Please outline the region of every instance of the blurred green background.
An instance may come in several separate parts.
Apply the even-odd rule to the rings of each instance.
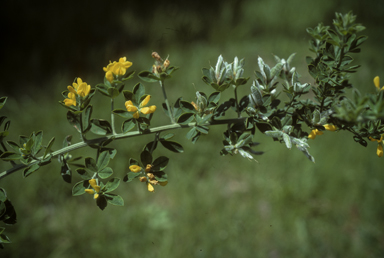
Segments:
[[[0,187],[5,188],[18,213],[18,224],[7,227],[5,232],[13,242],[0,251],[0,257],[294,257],[384,257],[384,174],[380,167],[384,160],[376,156],[376,143],[364,148],[354,142],[351,135],[344,132],[327,132],[309,143],[317,163],[313,164],[296,149],[289,150],[260,133],[255,140],[261,142],[257,149],[266,152],[254,163],[237,156],[223,158],[219,154],[224,127],[213,127],[209,136],[203,137],[194,145],[185,139],[185,131],[177,131],[177,140],[183,144],[186,153],[176,155],[159,147],[153,155],[171,157],[168,167],[169,183],[166,187],[157,187],[154,194],[148,192],[144,184],[137,182],[121,185],[116,192],[125,198],[125,207],[108,206],[105,211],[100,211],[90,196],[71,197],[71,188],[80,178],[74,176],[72,185],[63,182],[60,176],[60,167],[56,160],[25,180],[19,172],[0,181]],[[305,56],[310,55],[306,27],[315,27],[320,21],[330,26],[335,13],[353,11],[368,29],[362,33],[369,36],[355,62],[362,65],[358,73],[351,76],[352,83],[362,92],[374,92],[373,77],[379,74],[384,80],[383,59],[383,32],[384,2],[380,0],[370,1],[349,0],[327,1],[279,0],[191,1],[68,1],[63,2],[7,1],[1,4],[1,96],[9,96],[6,106],[0,111],[12,120],[10,140],[16,140],[19,134],[29,135],[33,131],[43,130],[45,143],[52,137],[56,137],[55,149],[59,149],[66,134],[74,134],[74,141],[78,140],[75,130],[65,121],[66,110],[58,104],[63,90],[78,76],[93,86],[103,80],[103,67],[122,56],[133,62],[132,68],[138,72],[152,66],[151,51],[157,51],[163,58],[168,55],[172,65],[180,67],[166,87],[171,101],[180,96],[192,102],[196,89],[208,93],[214,91],[201,81],[201,68],[214,64],[221,53],[229,63],[236,56],[246,59],[245,75],[253,77],[259,55],[270,65],[274,65],[272,53],[286,59],[291,53],[297,53],[293,64],[302,75],[302,82],[314,82],[307,74]],[[128,170],[128,158],[138,158],[144,144],[153,139],[149,136],[114,143],[119,155],[111,162],[116,176],[122,178]],[[97,95],[93,102],[95,109],[93,117],[109,119],[109,100]],[[149,94],[153,95],[151,102],[159,104],[163,100],[158,85],[144,83]],[[154,126],[169,122],[159,109],[154,121]],[[94,155],[90,150],[77,150],[74,155]],[[249,92],[249,83],[239,91],[244,95]],[[136,76],[126,89],[131,89],[139,80]],[[2,170],[9,168],[7,164],[2,164]],[[117,105],[124,107],[122,98]]]

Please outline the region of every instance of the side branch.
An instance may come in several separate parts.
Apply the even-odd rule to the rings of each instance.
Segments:
[[[174,124],[156,127],[139,132],[140,131],[130,132],[123,134],[110,135],[94,139],[88,140],[84,142],[79,142],[75,144],[68,146],[56,151],[52,152],[51,155],[52,158],[72,151],[78,149],[85,147],[89,145],[95,145],[110,139],[114,138],[115,140],[119,139],[123,139],[133,137],[152,134],[175,129],[189,128],[197,125],[194,121],[193,123],[189,123],[184,125],[180,124]],[[203,126],[220,125],[234,123],[243,121],[247,118],[235,118],[233,119],[213,120],[202,125]],[[38,160],[27,165],[23,164],[19,164],[7,170],[0,173],[0,179],[1,179],[17,171],[30,166],[39,162]],[[40,156],[39,160],[43,159]]]

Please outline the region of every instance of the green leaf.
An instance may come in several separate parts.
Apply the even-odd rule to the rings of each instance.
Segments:
[[[123,181],[127,183],[130,182],[134,179],[142,175],[141,174],[141,173],[128,172],[126,176],[123,179]]]
[[[120,183],[120,179],[118,178],[113,178],[109,180],[103,189],[105,189],[105,191],[102,191],[107,193],[110,192],[114,190],[118,187]]]
[[[184,150],[181,144],[178,143],[173,141],[169,141],[163,140],[164,141],[160,141],[160,142],[164,147],[173,152],[180,153],[184,152]]]
[[[160,157],[156,159],[153,163],[152,171],[161,171],[165,169],[169,161],[169,158],[168,158],[164,156],[160,156]]]
[[[21,159],[21,155],[18,153],[16,153],[8,151],[7,152],[3,152],[0,156],[0,160],[1,159],[5,161],[17,160]]]
[[[180,105],[183,111],[184,110],[186,112],[191,112],[195,111],[195,110],[194,106],[189,102],[180,100]]]
[[[34,172],[38,170],[40,168],[39,164],[35,163],[37,164],[34,164],[30,166],[25,169],[24,168],[23,175],[25,177],[26,177],[30,175]]]
[[[111,87],[104,84],[98,84],[95,86],[99,92],[108,97],[110,97],[108,90]]]
[[[129,163],[130,167],[132,165],[138,165],[139,166],[140,165],[138,161],[135,159],[130,158]]]
[[[192,129],[187,133],[186,138],[190,140],[198,134],[196,127],[192,127],[194,128],[190,128]]]
[[[20,149],[19,145],[13,141],[7,141],[7,144],[17,153],[19,153],[19,149]]]
[[[0,100],[0,109],[4,106],[7,100],[7,97],[1,97]]]
[[[177,123],[182,124],[187,124],[193,121],[194,117],[194,113],[185,113],[183,114],[178,118]]]
[[[113,172],[112,168],[108,167],[103,168],[101,171],[98,172],[99,177],[103,179],[105,179],[109,177],[113,174]]]
[[[112,129],[110,124],[108,121],[101,119],[92,119],[91,121],[92,125],[91,130],[92,132],[98,135],[106,135],[112,133]]]
[[[92,176],[86,169],[82,168],[78,168],[77,170],[76,168],[76,171],[80,176],[82,179],[87,180],[93,179],[92,178]]]
[[[128,110],[120,109],[116,109],[112,111],[114,114],[119,115],[119,116],[124,118],[129,119],[133,117],[133,114],[132,113],[127,111]]]
[[[96,166],[98,171],[99,171],[107,166],[110,160],[110,156],[108,151],[103,151],[105,152],[101,152],[98,158]]]
[[[268,136],[275,138],[278,138],[282,136],[283,132],[279,131],[265,131],[264,133]]]
[[[133,92],[126,90],[124,90],[123,93],[124,97],[126,101],[136,101],[134,100],[134,96]]]
[[[82,118],[83,128],[83,133],[85,133],[89,131],[91,127],[90,116],[91,118],[93,108],[92,105],[88,105],[84,112],[83,111]]]
[[[67,160],[63,160],[63,163],[62,164],[60,173],[64,181],[68,183],[71,183],[72,176],[72,172],[69,166],[66,161]]]
[[[162,172],[158,172],[154,174],[156,180],[160,182],[164,182],[168,181],[168,177],[166,173]]]
[[[5,189],[1,188],[0,189],[0,202],[5,202],[7,198],[7,195]]]
[[[138,74],[138,77],[144,81],[149,82],[155,82],[160,81],[160,78],[158,77],[154,74],[149,71],[143,71]]]
[[[104,210],[107,206],[107,201],[104,195],[99,195],[99,196],[96,200],[96,205],[102,210]]]
[[[138,104],[140,104],[140,100],[143,95],[145,95],[145,89],[143,85],[141,83],[137,83],[134,87],[133,89],[133,93],[135,97],[135,102]]]
[[[3,243],[11,243],[10,239],[4,234],[0,234],[0,245],[1,247]]]
[[[213,92],[208,98],[208,103],[212,103],[217,104],[219,102],[221,95],[221,93],[217,91],[215,92]]]
[[[127,73],[123,76],[126,77],[122,79],[123,82],[133,78],[135,73],[135,71],[132,71]]]
[[[86,168],[90,170],[92,172],[98,172],[98,168],[96,164],[96,162],[93,158],[89,157],[85,158],[85,164]]]
[[[285,133],[283,133],[283,139],[285,143],[287,148],[290,149],[292,148],[292,143],[289,135]]]
[[[79,115],[77,115],[73,112],[72,111],[68,111],[67,114],[67,119],[70,124],[75,127],[75,128],[79,133],[80,131],[80,126]]]
[[[105,198],[106,198],[107,202],[113,205],[120,206],[124,206],[124,201],[122,197],[118,195],[112,194],[104,194]]]
[[[49,142],[47,146],[44,154],[43,157],[44,158],[50,153],[51,149],[52,146],[55,140],[54,136]]]
[[[205,126],[201,126],[199,125],[195,127],[197,131],[198,131],[204,134],[208,134],[209,130],[209,127]]]
[[[167,135],[161,137],[160,139],[163,140],[167,140],[172,138],[173,136],[174,138],[174,134],[173,133],[170,133],[166,134]]]
[[[89,184],[88,180],[85,180],[81,181],[75,184],[72,189],[72,194],[73,196],[77,196],[81,195],[85,193],[85,189],[88,189],[89,185]]]
[[[44,132],[40,131],[36,133],[34,138],[33,145],[31,149],[32,154],[35,155],[38,153],[41,148],[42,143],[43,133]]]
[[[117,97],[120,93],[118,89],[116,88],[110,87],[112,88],[108,88],[108,91],[107,89],[109,97],[113,99]]]
[[[141,161],[144,167],[148,164],[152,164],[152,155],[147,151],[145,150],[141,152]]]
[[[123,133],[127,133],[128,132],[134,128],[136,124],[135,123],[133,120],[134,119],[129,119],[125,121],[124,121],[122,125],[122,131]]]

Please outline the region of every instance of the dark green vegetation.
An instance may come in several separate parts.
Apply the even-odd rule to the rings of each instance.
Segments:
[[[375,155],[377,143],[368,143],[367,149],[354,142],[350,134],[326,132],[309,143],[316,163],[311,163],[297,150],[288,150],[282,145],[261,134],[256,138],[265,154],[257,158],[259,163],[249,162],[240,156],[220,157],[223,128],[212,128],[209,137],[202,137],[194,146],[185,140],[185,132],[175,131],[186,149],[184,154],[170,154],[167,150],[158,148],[157,155],[166,150],[170,160],[168,167],[169,183],[166,187],[157,188],[154,194],[148,192],[144,184],[138,182],[120,186],[117,191],[125,200],[125,207],[110,207],[102,212],[94,204],[91,196],[71,197],[71,185],[64,183],[60,176],[60,165],[53,163],[25,180],[17,173],[0,181],[0,187],[4,187],[17,210],[19,223],[5,231],[14,243],[6,246],[4,257],[86,257],[90,256],[157,257],[382,257],[384,250],[382,242],[384,225],[383,173],[379,168],[383,161]],[[319,21],[329,25],[335,11],[345,12],[351,9],[358,15],[357,20],[368,28],[362,33],[370,36],[356,62],[362,66],[350,81],[362,92],[374,92],[373,77],[378,75],[384,78],[380,32],[375,26],[375,21],[360,19],[366,12],[377,18],[378,5],[361,6],[352,1],[349,6],[311,4],[311,10],[303,8],[302,1],[295,1],[291,7],[278,1],[260,1],[256,3],[243,1],[239,12],[245,19],[231,18],[232,7],[224,2],[214,12],[207,12],[202,19],[184,16],[187,21],[197,20],[186,29],[177,23],[171,23],[164,10],[155,8],[147,20],[164,21],[144,33],[127,8],[127,14],[114,18],[118,21],[127,19],[123,26],[132,39],[143,38],[141,42],[129,44],[105,43],[84,54],[77,48],[76,39],[82,40],[83,33],[74,29],[72,52],[83,62],[78,70],[69,60],[68,69],[46,73],[42,67],[35,68],[40,75],[31,80],[24,78],[29,95],[19,95],[18,83],[8,82],[9,88],[17,88],[2,111],[12,120],[11,126],[21,134],[28,134],[32,131],[44,130],[45,140],[54,137],[63,139],[68,134],[76,135],[76,131],[68,125],[65,116],[66,111],[56,102],[61,99],[60,93],[78,75],[93,86],[103,80],[102,68],[109,61],[125,55],[134,65],[130,68],[139,71],[149,68],[152,62],[150,54],[153,49],[165,56],[169,53],[172,64],[181,67],[167,84],[171,102],[182,94],[184,99],[195,100],[195,90],[210,92],[210,88],[201,81],[201,68],[214,64],[221,53],[228,62],[237,56],[246,60],[245,76],[253,76],[253,71],[257,69],[257,56],[261,55],[270,66],[274,64],[272,53],[284,58],[297,51],[293,64],[303,76],[300,81],[314,83],[307,73],[305,56],[311,55],[305,28],[315,26]],[[117,157],[111,164],[115,173],[124,174],[128,171],[128,158],[138,159],[140,150],[149,139],[136,138],[113,143],[118,150]],[[100,106],[95,116],[109,118],[109,106],[104,97],[95,97]],[[162,96],[159,86],[144,83],[149,94],[153,95],[152,103],[160,103]],[[162,42],[160,32],[169,26],[183,34],[165,34]],[[163,124],[160,109],[153,119],[157,125]],[[206,21],[214,23],[204,32],[199,24]],[[241,95],[247,94],[250,87],[250,83],[241,87]],[[47,54],[45,63],[55,58]],[[210,19],[204,17],[210,13],[216,15]],[[73,154],[86,156],[80,150]],[[135,78],[131,87],[140,79]],[[77,26],[84,30],[80,21]],[[28,63],[22,68],[29,69]]]

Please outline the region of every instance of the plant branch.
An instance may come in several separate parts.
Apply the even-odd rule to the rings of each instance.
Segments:
[[[144,135],[147,135],[151,134],[158,133],[169,130],[178,129],[188,128],[196,126],[196,122],[192,122],[184,125],[175,123],[168,125],[160,126],[142,131],[141,132],[137,131],[113,135],[113,134],[106,136],[84,141],[86,142],[79,142],[63,148],[59,150],[52,152],[51,156],[52,158],[74,150],[79,149],[85,147],[89,145],[95,145],[112,138],[115,140],[122,139]],[[30,166],[36,164],[42,160],[41,156],[38,161],[33,162],[27,165],[23,164],[20,164],[0,173],[0,179],[1,179],[19,170]],[[236,118],[232,119],[213,120],[201,125],[202,126],[220,125],[239,122],[244,120],[247,118]]]
[[[164,83],[163,81],[159,81],[161,87],[163,92],[163,94],[165,101],[168,111],[171,121],[172,124],[175,124],[175,119],[174,119],[172,110],[169,104],[169,101],[168,101],[165,89]]]
[[[114,109],[114,100],[115,99],[111,98],[111,121],[112,131],[113,135],[116,135],[115,124],[114,113],[112,112]]]

